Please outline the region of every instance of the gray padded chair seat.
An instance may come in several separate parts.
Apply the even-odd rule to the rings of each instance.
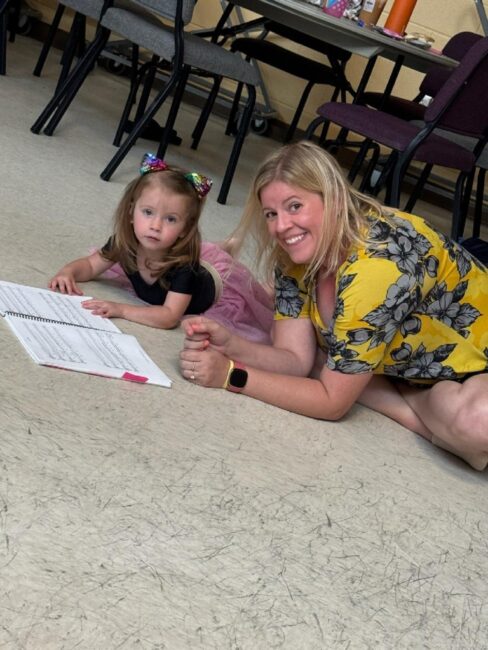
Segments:
[[[185,33],[184,40],[184,63],[192,67],[230,78],[236,81],[254,85],[259,85],[259,76],[256,69],[238,55],[228,51],[217,45],[189,33]],[[161,22],[157,25],[140,16],[135,17],[133,13],[120,8],[115,7],[107,10],[101,22],[103,26],[153,52],[166,61],[171,61],[175,55],[174,35],[173,30]]]

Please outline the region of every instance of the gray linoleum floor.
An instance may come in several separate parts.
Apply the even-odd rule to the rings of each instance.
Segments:
[[[480,474],[384,417],[357,406],[341,423],[318,422],[240,396],[190,385],[179,377],[177,362],[182,336],[180,330],[163,332],[120,321],[122,331],[133,333],[175,382],[170,390],[35,366],[3,321],[0,325],[0,646],[1,650],[224,649],[232,650],[409,648],[466,650],[488,648],[488,536],[487,473]],[[30,75],[40,46],[21,37],[8,47],[8,75],[0,79],[1,279],[43,287],[62,263],[104,242],[110,230],[111,214],[125,184],[135,175],[141,154],[155,146],[141,140],[109,184],[97,176],[114,152],[111,141],[125,88],[124,81],[97,69],[52,138],[31,135],[29,128],[53,90],[57,67],[53,56],[42,79]],[[257,162],[276,144],[252,134],[247,142],[228,206],[218,206],[212,191],[203,221],[204,237],[214,240],[225,236],[237,222],[250,177]],[[199,151],[193,152],[186,143],[197,112],[189,107],[177,123],[184,145],[170,148],[168,159],[220,179],[230,143],[219,120],[213,120]],[[120,296],[120,289],[99,281],[86,288],[96,296]],[[445,215],[433,209],[446,228]]]

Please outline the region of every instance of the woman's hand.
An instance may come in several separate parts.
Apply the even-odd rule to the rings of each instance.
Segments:
[[[209,348],[205,350],[185,348],[180,352],[180,365],[182,376],[196,384],[208,387],[217,388],[222,388],[226,380],[230,362],[228,358],[221,353],[213,349]]]
[[[121,303],[93,299],[82,301],[82,307],[88,310],[90,310],[93,315],[98,315],[107,318],[124,318],[123,314],[125,305]]]
[[[48,286],[49,289],[56,291],[56,290],[63,294],[74,295],[83,295],[83,291],[77,286],[75,279],[74,274],[70,272],[64,272],[62,270],[57,274],[49,281]]]
[[[216,322],[201,316],[183,319],[182,323],[182,327],[186,335],[184,345],[184,350],[205,350],[210,347],[215,350],[225,355],[232,339],[232,333],[223,326]]]

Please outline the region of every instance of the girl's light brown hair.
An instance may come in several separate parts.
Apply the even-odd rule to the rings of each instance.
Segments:
[[[172,166],[162,171],[150,172],[136,178],[127,186],[114,214],[114,230],[110,250],[102,252],[103,256],[110,261],[119,262],[124,270],[128,273],[137,272],[137,251],[139,244],[135,236],[132,222],[134,206],[146,187],[158,187],[183,197],[187,198],[187,212],[185,226],[183,233],[176,241],[170,250],[164,253],[164,258],[159,262],[146,262],[152,276],[164,283],[164,277],[171,269],[189,264],[193,265],[199,263],[201,238],[198,224],[204,201],[198,195],[190,181],[185,178],[186,170]]]
[[[380,203],[354,189],[347,180],[339,166],[330,154],[312,142],[303,141],[283,147],[268,157],[259,168],[250,190],[241,221],[234,235],[235,239],[241,244],[248,233],[255,239],[258,264],[263,265],[268,275],[271,276],[276,266],[285,271],[293,264],[288,256],[269,233],[260,200],[263,189],[274,181],[281,181],[291,186],[319,194],[324,201],[323,224],[321,237],[313,258],[308,265],[306,278],[314,277],[318,273],[326,275],[335,273],[353,246],[365,243],[366,219],[368,215],[384,216],[384,211]]]

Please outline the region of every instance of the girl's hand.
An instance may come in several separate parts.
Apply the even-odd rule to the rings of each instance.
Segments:
[[[232,337],[232,333],[224,327],[218,323],[202,316],[183,319],[182,323],[182,327],[186,335],[184,345],[184,350],[204,350],[210,347],[224,355]]]
[[[180,355],[180,367],[182,375],[191,382],[203,386],[215,388],[222,388],[226,379],[229,367],[229,359],[219,352],[210,348],[206,350],[183,349]]]
[[[83,291],[77,286],[73,273],[64,272],[60,272],[50,280],[48,284],[48,288],[55,291],[57,290],[61,293],[71,295],[83,295]]]
[[[92,299],[81,302],[82,307],[91,311],[92,314],[101,316],[107,318],[111,318],[118,317],[123,318],[124,304],[115,302]]]

